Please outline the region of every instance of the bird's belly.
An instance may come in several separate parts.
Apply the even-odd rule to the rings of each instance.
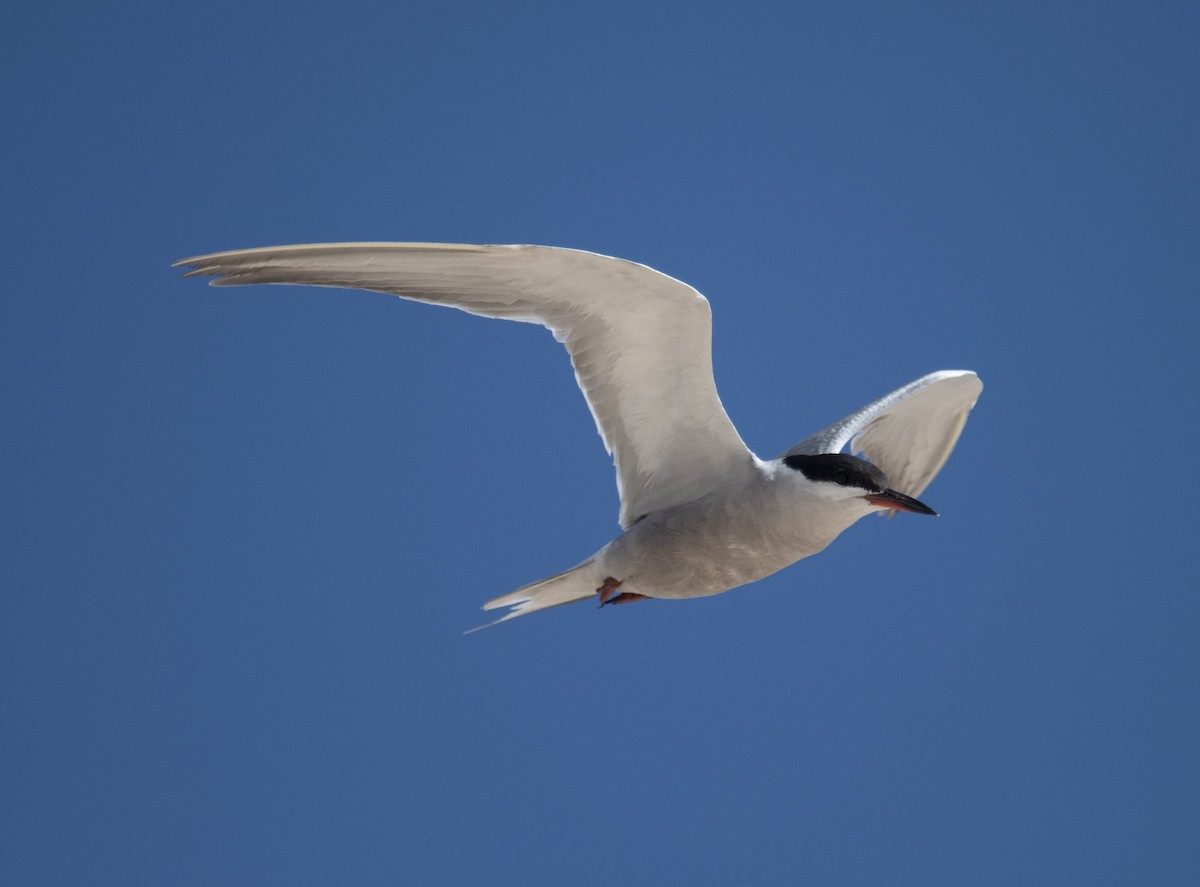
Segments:
[[[823,549],[836,534],[823,539],[775,525],[773,521],[758,516],[706,514],[699,520],[696,515],[668,514],[653,516],[634,526],[608,546],[600,556],[599,565],[604,574],[622,581],[621,590],[658,598],[686,598],[713,595],[758,580]]]

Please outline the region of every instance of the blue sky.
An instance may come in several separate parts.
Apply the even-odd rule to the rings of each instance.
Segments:
[[[1200,867],[1200,731],[1195,479],[1200,93],[1195,49],[1200,13],[1192,3],[820,4],[221,4],[14,5],[0,39],[5,277],[0,333],[2,490],[0,881],[9,884],[1192,884]],[[560,349],[545,332],[366,294],[310,289],[214,290],[177,277],[172,260],[217,249],[335,240],[532,242],[588,249],[641,261],[696,286],[713,302],[716,381],[748,445],[767,457],[858,406],[932,369],[972,367],[986,388],[951,461],[924,497],[943,517],[861,521],[823,553],[753,586],[706,600],[607,609],[567,606],[463,638],[484,600],[579,562],[617,532],[614,476]]]

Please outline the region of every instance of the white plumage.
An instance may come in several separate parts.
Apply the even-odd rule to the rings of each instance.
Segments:
[[[578,567],[489,602],[484,608],[513,607],[505,618],[582,598],[689,597],[718,593],[769,574],[820,549],[861,516],[887,507],[929,511],[915,500],[944,465],[983,386],[970,371],[942,371],[925,376],[803,440],[778,459],[763,462],[746,447],[722,407],[712,376],[710,306],[696,290],[644,265],[582,251],[538,246],[488,246],[408,243],[357,243],[290,246],[217,253],[183,260],[188,275],[214,275],[213,285],[304,284],[378,291],[486,316],[542,324],[566,347],[600,433],[616,464],[622,534]],[[834,463],[809,457],[840,452],[846,446],[864,455],[890,478],[889,500],[872,470],[847,462],[849,481],[836,476]]]

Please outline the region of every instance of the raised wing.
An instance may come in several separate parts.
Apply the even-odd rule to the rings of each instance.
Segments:
[[[782,455],[836,453],[848,445],[851,454],[864,456],[885,471],[892,489],[916,498],[924,491],[946,462],[982,389],[982,383],[973,371],[947,370],[929,374],[889,394],[796,444]]]
[[[643,514],[697,499],[734,474],[750,470],[753,459],[723,409],[716,391],[711,364],[711,318],[707,300],[693,288],[643,265],[582,251],[538,246],[491,246],[407,243],[354,243],[289,246],[218,253],[181,260],[176,266],[191,266],[184,276],[214,275],[213,285],[302,284],[369,290],[451,307],[479,315],[542,324],[565,345],[605,446],[615,460],[622,526],[628,526]]]

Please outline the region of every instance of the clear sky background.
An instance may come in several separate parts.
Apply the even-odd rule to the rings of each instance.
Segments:
[[[939,4],[200,3],[9,4],[0,37],[4,286],[0,320],[2,585],[0,596],[0,882],[13,885],[622,884],[1195,884],[1200,866],[1200,680],[1196,457],[1200,257],[1200,8],[1194,2]],[[941,367],[978,370],[986,388],[950,463],[923,497],[943,516],[862,521],[821,554],[753,586],[701,601],[559,608],[466,637],[484,600],[577,563],[617,532],[614,476],[562,351],[544,331],[354,292],[278,287],[215,290],[177,277],[172,260],[214,250],[340,239],[540,243],[589,249],[646,263],[696,286],[713,302],[717,385],[745,441],[764,457],[913,378]]]

